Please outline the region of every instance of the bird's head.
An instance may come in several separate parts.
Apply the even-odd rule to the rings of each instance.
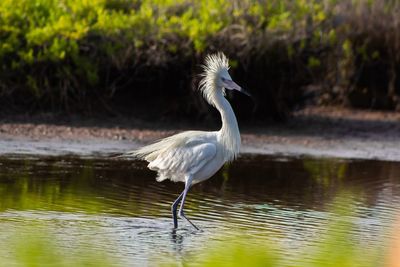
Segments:
[[[200,83],[199,87],[203,94],[206,99],[211,103],[212,97],[217,93],[221,93],[225,96],[225,90],[236,90],[250,96],[250,94],[242,89],[240,86],[233,81],[228,71],[230,67],[229,66],[229,60],[222,52],[218,52],[218,53],[207,55],[205,59],[205,64],[203,65],[204,73],[202,74],[203,78]]]

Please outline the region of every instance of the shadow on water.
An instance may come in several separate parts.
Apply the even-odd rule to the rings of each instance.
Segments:
[[[400,204],[400,164],[392,162],[286,158],[244,155],[236,162],[221,169],[212,179],[193,187],[189,194],[185,212],[203,230],[198,232],[181,220],[179,229],[173,231],[170,206],[183,188],[183,184],[177,184],[168,182],[160,183],[155,182],[155,174],[147,169],[145,162],[122,160],[112,160],[101,158],[83,159],[71,157],[30,158],[24,157],[0,157],[0,243],[7,241],[14,233],[29,232],[32,224],[39,225],[56,236],[59,246],[68,249],[77,244],[94,247],[128,264],[147,263],[152,260],[163,261],[167,254],[184,263],[185,255],[197,253],[211,241],[219,241],[222,237],[240,233],[252,238],[252,242],[264,242],[265,238],[281,243],[284,253],[311,245],[310,241],[322,232],[330,214],[330,203],[341,192],[348,194],[355,209],[352,213],[358,229],[353,233],[355,239],[372,245],[379,242],[379,233],[385,233],[391,224]]]

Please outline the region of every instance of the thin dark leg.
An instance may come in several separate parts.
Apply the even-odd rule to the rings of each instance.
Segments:
[[[184,214],[183,210],[187,194],[189,190],[191,185],[191,181],[190,181],[186,184],[184,192],[183,193],[182,199],[179,211],[179,217],[183,218],[189,222],[196,230],[199,230],[199,228],[192,223]]]
[[[182,198],[184,192],[182,192],[179,196],[174,202],[172,205],[172,212],[174,225],[174,229],[176,229],[178,227],[177,214],[177,208],[180,202],[180,201]]]

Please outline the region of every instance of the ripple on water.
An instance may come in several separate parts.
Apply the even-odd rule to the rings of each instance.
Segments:
[[[197,232],[182,220],[178,231],[172,231],[171,204],[183,189],[183,184],[156,183],[154,173],[147,170],[142,162],[120,160],[84,159],[69,157],[35,158],[0,158],[0,243],[8,242],[16,235],[28,234],[41,236],[44,232],[52,237],[60,248],[70,250],[79,246],[106,253],[111,258],[126,265],[147,265],[154,260],[162,263],[167,259],[183,260],[186,256],[205,253],[212,242],[224,242],[228,236],[242,235],[256,243],[263,244],[267,241],[280,245],[272,248],[287,256],[288,264],[298,250],[315,248],[335,215],[331,212],[339,207],[332,207],[331,202],[341,192],[351,196],[349,202],[353,208],[340,218],[344,221],[351,221],[356,227],[341,229],[348,232],[354,242],[363,244],[368,249],[382,244],[382,238],[390,238],[388,229],[392,224],[400,203],[400,165],[392,162],[296,159],[262,156],[240,157],[237,162],[225,167],[211,179],[191,189],[186,207],[186,215],[204,231]]]

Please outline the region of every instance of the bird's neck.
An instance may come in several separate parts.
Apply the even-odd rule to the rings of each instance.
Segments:
[[[237,121],[235,115],[231,106],[224,96],[223,97],[222,93],[217,95],[215,103],[215,106],[221,114],[222,126],[219,132],[219,137],[221,142],[226,150],[227,158],[225,159],[229,161],[234,159],[237,155],[239,153],[241,142],[240,134]]]

